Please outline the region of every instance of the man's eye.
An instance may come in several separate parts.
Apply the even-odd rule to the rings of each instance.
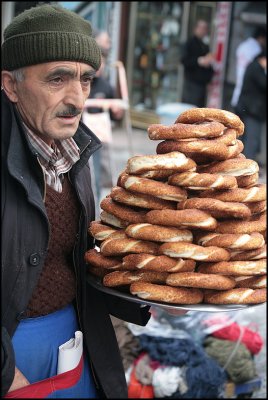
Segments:
[[[52,83],[59,84],[63,81],[61,77],[56,77],[54,78],[53,78],[49,81]]]
[[[83,84],[90,84],[92,82],[93,78],[94,77],[83,77],[81,81],[82,81]]]

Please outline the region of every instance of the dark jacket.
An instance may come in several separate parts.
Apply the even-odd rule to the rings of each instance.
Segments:
[[[191,37],[185,44],[182,51],[181,61],[184,66],[184,75],[187,80],[195,82],[204,85],[208,84],[211,80],[214,72],[212,67],[208,67],[208,68],[200,66],[197,61],[198,58],[204,56],[209,53],[209,47],[205,43],[195,36]]]
[[[26,309],[43,266],[49,242],[50,231],[48,218],[44,204],[45,187],[42,169],[38,161],[36,152],[28,141],[15,108],[2,91],[2,232],[2,317],[1,325],[2,329],[2,396],[6,393],[12,383],[15,367],[13,349],[11,339]],[[78,288],[76,302],[80,326],[85,338],[85,347],[88,352],[95,378],[103,396],[110,398],[127,398],[127,390],[124,371],[116,338],[109,314],[138,324],[145,325],[150,317],[147,307],[141,309],[139,305],[120,300],[112,296],[105,295],[95,289],[86,282],[87,268],[84,259],[85,250],[93,247],[94,243],[87,233],[89,222],[95,218],[94,200],[91,188],[90,173],[88,159],[101,145],[96,136],[81,122],[74,138],[80,149],[80,159],[73,167],[69,175],[71,183],[74,187],[81,205],[80,226],[73,252],[74,265],[78,283]]]
[[[243,117],[248,115],[260,121],[266,121],[266,97],[267,77],[264,70],[259,63],[257,58],[248,65],[248,66],[245,72],[240,96],[235,110],[243,120]]]

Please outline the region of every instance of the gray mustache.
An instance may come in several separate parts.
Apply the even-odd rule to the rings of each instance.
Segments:
[[[80,109],[75,108],[77,107],[71,106],[62,111],[57,113],[56,116],[59,117],[72,116],[76,116],[80,114],[81,114],[82,110]]]

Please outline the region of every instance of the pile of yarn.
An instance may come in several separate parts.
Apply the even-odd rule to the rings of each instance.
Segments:
[[[156,337],[144,335],[138,337],[143,352],[136,360],[133,367],[129,384],[129,398],[141,398],[141,393],[148,398],[161,398],[165,397],[176,398],[217,398],[223,389],[223,386],[226,381],[226,373],[214,359],[208,356],[202,347],[195,344],[191,338],[183,339]]]

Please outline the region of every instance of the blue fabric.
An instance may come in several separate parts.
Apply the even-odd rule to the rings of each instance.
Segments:
[[[63,309],[55,312],[48,315],[35,318],[29,318],[21,321],[12,339],[15,354],[16,366],[23,373],[30,383],[34,383],[51,377],[57,374],[58,347],[70,339],[74,337],[75,331],[79,330],[76,314],[73,306],[69,305]],[[87,361],[84,357],[84,367],[82,375],[78,383],[71,388],[57,391],[51,394],[48,398],[97,398],[94,382]]]

